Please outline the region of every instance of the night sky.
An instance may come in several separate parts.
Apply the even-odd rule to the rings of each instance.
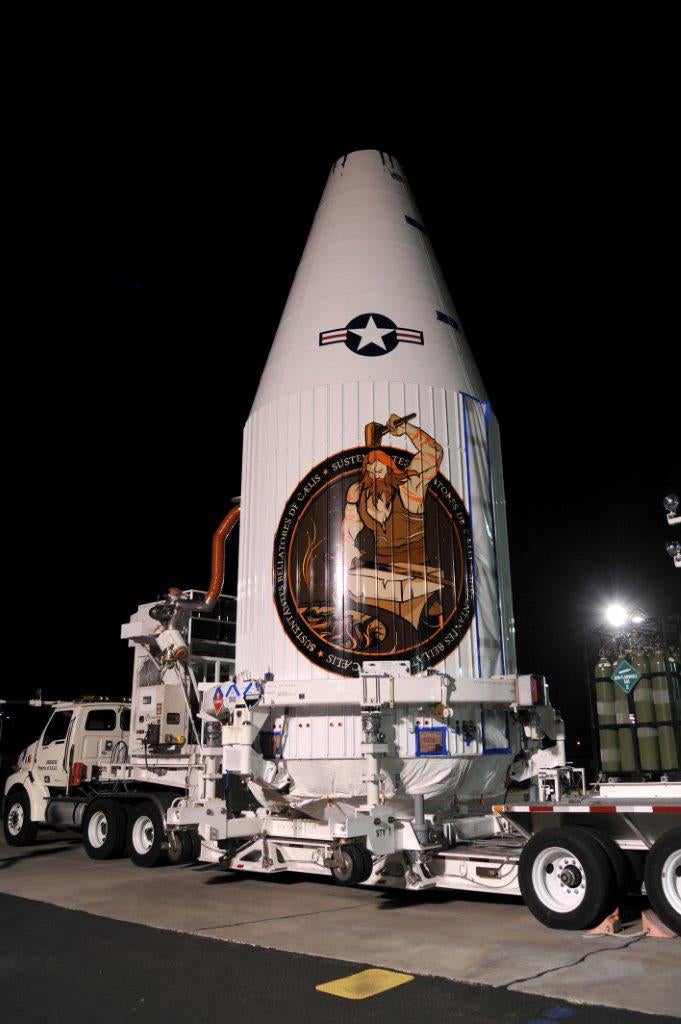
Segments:
[[[148,132],[130,131],[123,117],[71,172],[71,190],[80,194],[80,256],[71,278],[78,305],[87,310],[82,355],[55,353],[43,364],[37,404],[44,439],[36,473],[29,469],[27,500],[40,562],[41,626],[30,650],[39,656],[3,687],[8,696],[29,696],[39,684],[51,695],[129,694],[131,661],[118,629],[140,602],[152,600],[170,585],[206,587],[212,532],[240,488],[241,434],[330,165],[337,156],[357,148],[380,148],[398,157],[406,173],[501,425],[520,670],[546,673],[554,703],[566,712],[570,736],[587,739],[582,631],[598,622],[603,604],[616,598],[658,615],[681,611],[681,575],[663,548],[673,535],[663,516],[662,497],[681,492],[679,445],[679,356],[674,346],[673,265],[666,257],[674,179],[666,130],[652,115],[631,121],[625,109],[606,117],[586,105],[555,111],[452,111],[451,130],[376,130],[353,134],[339,125],[281,125],[238,135],[213,123],[147,119]],[[237,543],[229,545],[228,587],[234,587]],[[55,511],[60,527],[44,517]]]

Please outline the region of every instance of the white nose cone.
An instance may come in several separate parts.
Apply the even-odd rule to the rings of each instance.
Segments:
[[[309,386],[381,380],[406,382],[445,388],[485,398],[483,385],[460,327],[456,312],[400,165],[390,156],[372,150],[352,153],[338,160],[332,169],[267,362],[253,407],[254,411],[274,399]]]
[[[332,169],[244,433],[237,654],[237,673],[292,681],[357,675],[364,661],[409,661],[413,674],[434,668],[454,676],[483,676],[516,671],[501,462],[497,427],[453,305],[399,164],[387,154],[364,150],[338,160]]]

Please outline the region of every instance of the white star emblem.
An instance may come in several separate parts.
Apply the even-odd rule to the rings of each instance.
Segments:
[[[371,315],[364,329],[355,327],[350,328],[351,333],[360,336],[360,341],[357,347],[358,352],[369,345],[373,344],[387,352],[387,347],[382,338],[392,332],[395,328],[383,329],[378,327]]]

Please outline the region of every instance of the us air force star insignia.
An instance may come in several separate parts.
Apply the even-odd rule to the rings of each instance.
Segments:
[[[376,313],[364,313],[354,318],[343,328],[329,330],[319,333],[319,346],[329,345],[343,342],[353,353],[365,356],[379,356],[387,354],[394,350],[400,342],[424,345],[423,332],[416,330],[397,327],[395,323],[386,316]]]
[[[371,314],[365,328],[356,327],[352,333],[359,335],[361,339],[357,347],[358,352],[370,345],[374,345],[380,347],[383,351],[387,351],[386,343],[383,339],[383,337],[392,333],[393,328],[385,329],[380,329],[376,324]]]

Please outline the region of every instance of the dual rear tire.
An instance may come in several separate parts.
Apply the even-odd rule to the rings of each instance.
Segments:
[[[104,860],[120,857],[124,853],[126,841],[126,814],[120,803],[115,800],[97,798],[88,805],[84,813],[82,827],[83,844],[89,857],[96,860]]]
[[[658,839],[647,855],[645,867],[645,883],[647,895],[653,909],[662,922],[673,931],[681,936],[681,829],[675,829]]]
[[[614,842],[618,872],[611,860],[610,844],[592,829],[576,827],[545,828],[531,837],[523,849],[519,863],[519,884],[524,901],[536,918],[547,927],[574,930],[584,930],[595,926],[614,910],[623,894],[619,889],[625,885],[625,871],[619,858],[621,852]]]
[[[584,930],[594,927],[606,918],[619,904],[631,887],[632,873],[628,860],[612,838],[599,830],[583,826],[544,829],[534,835],[523,848],[519,863],[519,884],[524,901],[536,918],[547,927],[576,930]],[[662,922],[681,935],[681,829],[674,829],[658,839],[646,856],[645,865],[646,892],[652,907]]]
[[[113,799],[96,798],[88,806],[84,814],[82,828],[83,842],[88,856],[98,861],[120,857],[126,852],[132,862],[138,867],[156,867],[167,863],[180,864],[197,858],[200,852],[194,837],[185,832],[175,832],[170,837],[166,837],[162,810],[154,800],[147,800],[124,807],[121,802]]]
[[[165,832],[162,812],[154,801],[149,800],[140,803],[132,808],[129,817],[127,835],[127,852],[132,862],[138,867],[156,867],[168,863],[168,852],[164,845],[165,839]]]

